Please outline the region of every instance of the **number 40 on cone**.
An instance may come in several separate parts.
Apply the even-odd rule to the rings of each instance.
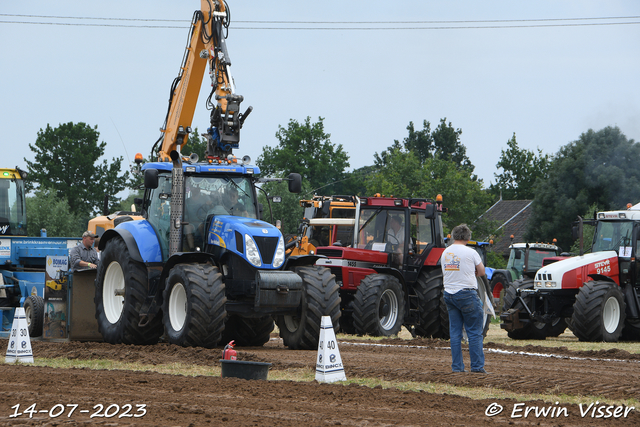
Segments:
[[[330,316],[323,316],[321,320],[320,339],[319,338],[318,353],[316,363],[316,374],[315,379],[319,382],[329,382],[342,381],[346,380],[344,369],[337,343]]]

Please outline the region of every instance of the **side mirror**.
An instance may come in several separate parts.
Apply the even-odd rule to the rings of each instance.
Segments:
[[[146,169],[144,175],[144,184],[145,188],[154,189],[158,188],[158,170],[156,169]]]
[[[297,173],[290,173],[288,177],[288,186],[289,192],[294,193],[300,193],[301,191],[302,186],[301,179],[301,175]]]
[[[580,237],[579,232],[579,226],[573,226],[572,229],[572,234],[573,240],[577,240]]]
[[[436,217],[436,205],[432,203],[431,204],[427,204],[425,208],[425,218],[428,219],[435,219]]]
[[[522,258],[522,252],[518,250],[516,252],[515,250],[514,258],[519,260],[520,259]]]

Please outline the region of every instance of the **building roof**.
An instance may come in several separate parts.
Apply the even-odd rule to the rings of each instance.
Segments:
[[[488,209],[479,219],[496,222],[499,224],[496,231],[502,231],[502,236],[498,239],[494,239],[493,250],[506,256],[509,252],[509,245],[512,244],[510,235],[514,236],[513,243],[524,242],[524,234],[526,233],[528,220],[532,212],[532,200],[503,200],[501,199]]]

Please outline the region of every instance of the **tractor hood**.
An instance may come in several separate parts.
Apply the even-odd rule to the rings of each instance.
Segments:
[[[284,263],[284,242],[280,230],[271,224],[257,219],[226,215],[216,215],[213,219],[207,237],[207,243],[236,253],[244,258],[252,265],[263,268],[278,268]]]
[[[618,265],[618,254],[614,251],[603,251],[570,258],[550,264],[539,269],[535,276],[534,283],[535,289],[575,289],[581,287],[583,283],[589,281],[595,276],[606,276],[618,283],[619,270]]]

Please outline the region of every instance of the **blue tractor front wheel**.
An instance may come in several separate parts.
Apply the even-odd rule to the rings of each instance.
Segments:
[[[195,264],[179,264],[173,267],[168,277],[163,295],[163,310],[164,324],[168,341],[173,344],[184,346],[196,346],[211,348],[218,346],[221,340],[227,315],[226,310],[226,303],[225,286],[218,268],[207,264]]]

